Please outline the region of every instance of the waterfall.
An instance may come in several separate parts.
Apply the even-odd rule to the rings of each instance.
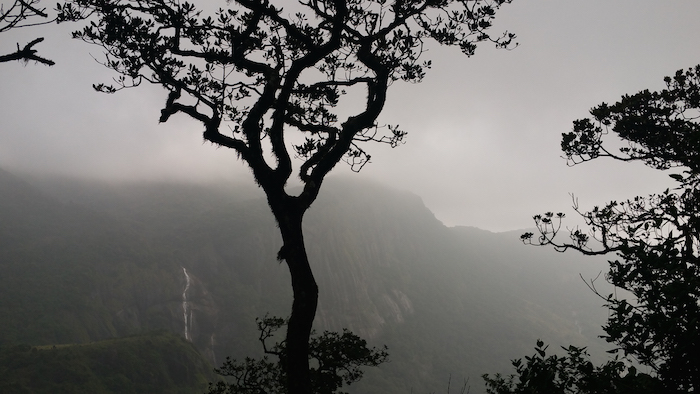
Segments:
[[[187,293],[190,286],[191,281],[186,269],[182,267],[185,277],[186,282],[185,287],[182,294],[183,318],[184,318],[184,334],[186,340],[191,341],[190,333],[189,330],[191,322],[191,312],[189,309],[189,304],[187,298]]]
[[[578,333],[581,334],[583,333],[583,328],[580,326],[579,321],[577,318],[577,314],[576,311],[572,311],[572,315],[574,319],[574,323],[578,330]]]

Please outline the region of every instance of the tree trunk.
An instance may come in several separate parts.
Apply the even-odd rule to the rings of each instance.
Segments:
[[[282,360],[286,370],[288,394],[311,394],[311,388],[308,357],[309,345],[309,339],[317,307],[318,297],[318,287],[311,270],[305,248],[302,230],[302,224],[303,210],[288,202],[281,207],[279,206],[272,208],[279,225],[283,241],[283,245],[278,254],[278,258],[285,261],[290,271],[293,291],[293,301],[292,310],[287,329],[286,343],[287,355],[286,360]]]

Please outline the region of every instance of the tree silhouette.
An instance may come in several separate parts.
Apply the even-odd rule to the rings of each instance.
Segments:
[[[482,376],[485,381],[488,394],[670,394],[663,386],[659,380],[644,373],[638,373],[635,367],[626,365],[623,361],[617,359],[611,360],[601,366],[594,366],[590,360],[586,348],[571,346],[562,349],[567,353],[563,356],[551,355],[547,356],[548,345],[538,339],[534,355],[511,361],[517,373],[506,377],[496,374],[492,377],[487,374]]]
[[[366,341],[349,331],[345,330],[341,333],[325,331],[322,335],[311,335],[308,357],[313,365],[310,370],[311,384],[311,392],[318,394],[334,394],[344,385],[349,385],[360,380],[363,375],[362,366],[377,366],[385,362],[388,356],[386,349],[368,348]],[[247,358],[241,362],[227,358],[222,368],[215,370],[218,374],[229,378],[228,382],[221,381],[210,385],[209,394],[237,393],[242,394],[280,394],[284,392],[285,372],[283,366],[287,354],[285,341],[271,345],[267,342],[272,340],[278,330],[288,323],[285,319],[267,316],[262,319],[256,319],[260,334],[259,339],[266,355],[260,359]],[[269,356],[276,357],[277,361],[270,361]]]
[[[539,234],[526,233],[521,238],[528,244],[551,245],[558,251],[572,249],[588,255],[616,254],[606,278],[611,283],[632,293],[635,300],[629,300],[610,295],[602,295],[611,314],[604,328],[606,339],[628,355],[653,368],[669,390],[696,391],[700,389],[700,126],[700,65],[687,70],[680,70],[672,77],[665,77],[667,88],[658,92],[643,91],[631,96],[627,95],[614,105],[602,104],[591,110],[592,118],[574,121],[573,132],[563,134],[562,148],[570,164],[574,165],[601,157],[607,157],[622,161],[639,161],[656,170],[683,169],[680,173],[669,174],[677,183],[677,187],[646,197],[637,197],[621,202],[614,201],[586,212],[574,207],[588,225],[588,230],[570,229],[568,242],[555,238],[561,231],[563,214],[548,213],[534,217]],[[617,151],[608,148],[605,140],[612,134],[628,144]]]
[[[236,0],[210,15],[193,4],[174,0],[70,0],[58,8],[60,21],[87,19],[91,22],[74,37],[102,46],[106,50],[104,64],[119,74],[115,85],[95,84],[96,89],[108,93],[147,82],[163,86],[169,93],[159,121],[164,122],[180,112],[202,122],[204,139],[219,146],[232,149],[251,169],[256,182],[264,191],[283,240],[277,259],[285,261],[291,273],[293,304],[286,336],[288,393],[309,393],[308,340],[317,305],[318,290],[304,246],[302,218],[318,194],[325,176],[343,159],[358,172],[371,158],[362,143],[379,142],[397,146],[407,134],[394,125],[382,126],[376,122],[386,102],[388,87],[396,81],[420,82],[431,62],[423,59],[427,39],[458,48],[470,57],[479,42],[489,41],[500,47],[508,47],[515,36],[506,33],[493,39],[487,32],[498,8],[512,0],[302,0],[295,4],[283,3],[289,12],[267,0]],[[295,170],[303,186],[299,194],[291,194],[285,187]]]
[[[46,20],[48,16],[43,9],[38,8],[38,4],[40,0],[14,0],[14,2],[6,8],[4,4],[0,4],[0,33],[16,28],[50,23],[56,20]],[[16,60],[25,61],[34,61],[51,66],[55,64],[55,62],[37,55],[37,51],[33,47],[44,40],[42,36],[31,41],[23,47],[17,44],[17,51],[4,55],[0,55],[0,62],[7,62]],[[35,23],[37,17],[45,20]]]

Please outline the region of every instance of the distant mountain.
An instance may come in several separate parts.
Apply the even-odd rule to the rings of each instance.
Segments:
[[[87,342],[161,328],[186,336],[183,303],[187,302],[187,337],[214,365],[230,355],[238,358],[259,353],[254,318],[268,313],[286,316],[292,301],[287,267],[274,259],[281,242],[271,215],[260,192],[219,187],[167,184],[101,184],[72,180],[24,180],[0,171],[0,273],[0,312],[5,318],[0,324],[0,344],[26,343],[34,345]],[[376,345],[388,344],[391,362],[368,373],[353,393],[423,393],[444,391],[450,375],[454,381],[470,377],[473,394],[482,391],[481,373],[510,372],[510,359],[529,354],[538,337],[554,345],[589,345],[598,352],[603,344],[596,337],[606,316],[600,301],[584,285],[578,274],[593,278],[604,266],[597,261],[521,245],[517,233],[497,234],[469,227],[444,227],[415,195],[352,179],[330,179],[307,215],[305,225],[307,248],[321,290],[316,325],[319,330],[349,328]]]

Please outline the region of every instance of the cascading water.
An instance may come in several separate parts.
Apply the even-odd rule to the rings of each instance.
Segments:
[[[187,293],[190,286],[191,281],[186,269],[182,267],[186,282],[185,287],[182,294],[182,298],[184,325],[184,332],[186,340],[191,341],[189,329],[190,328],[191,312],[189,309],[189,304],[187,298]]]
[[[574,319],[574,323],[578,330],[578,333],[581,334],[583,333],[583,328],[580,326],[579,321],[577,318],[577,314],[576,311],[572,311],[572,315]]]

